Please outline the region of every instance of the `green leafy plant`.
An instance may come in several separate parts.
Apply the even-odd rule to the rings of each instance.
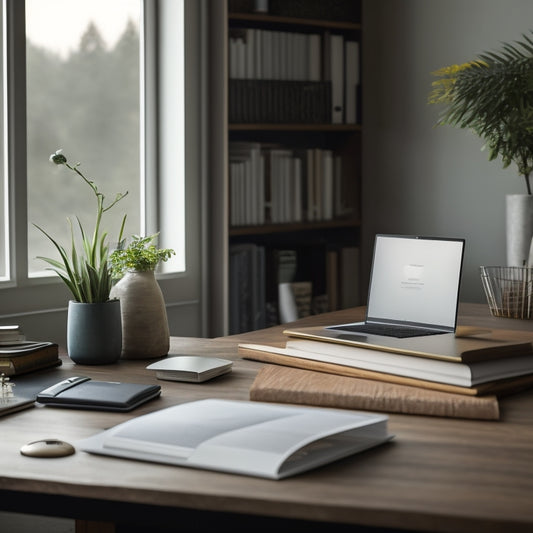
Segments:
[[[112,274],[113,278],[120,278],[128,271],[147,271],[154,270],[161,261],[166,262],[175,252],[171,249],[158,249],[154,243],[158,234],[144,237],[133,235],[130,245],[124,249],[120,249],[114,250],[110,256],[110,262],[112,269]]]
[[[523,34],[523,40],[512,43],[503,43],[501,52],[487,52],[480,54],[478,59],[462,65],[454,65],[432,72],[440,79],[432,83],[433,89],[429,97],[429,103],[442,104],[446,106],[440,117],[438,124],[470,129],[484,141],[484,145],[488,150],[489,160],[493,160],[499,155],[505,168],[514,162],[517,166],[519,174],[524,177],[528,194],[531,194],[530,175],[533,170],[533,39]]]
[[[113,201],[105,206],[105,196],[98,189],[95,183],[87,178],[79,169],[80,163],[73,165],[69,164],[66,157],[59,150],[50,156],[50,161],[57,165],[63,165],[80,177],[91,189],[94,194],[96,202],[96,218],[93,232],[91,237],[86,233],[78,217],[76,217],[77,223],[81,237],[81,249],[79,253],[76,248],[73,224],[69,217],[68,221],[70,226],[71,244],[71,249],[70,253],[41,227],[34,224],[53,244],[59,253],[60,260],[39,256],[38,258],[48,263],[59,276],[67,286],[76,301],[88,303],[106,302],[109,298],[112,282],[110,267],[108,263],[109,255],[109,247],[107,243],[108,234],[101,229],[102,216],[126,196],[128,192],[117,194]],[[121,225],[117,242],[121,243],[126,218],[124,214]]]

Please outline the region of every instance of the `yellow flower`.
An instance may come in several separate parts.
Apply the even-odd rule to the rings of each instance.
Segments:
[[[458,65],[456,64],[444,67],[432,72],[432,75],[442,78],[431,83],[433,89],[427,101],[432,104],[441,103],[450,103],[453,99],[453,92],[459,73],[475,65],[481,65],[488,66],[484,61],[475,60]]]

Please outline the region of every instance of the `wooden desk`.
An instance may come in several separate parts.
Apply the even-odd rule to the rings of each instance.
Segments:
[[[20,456],[19,449],[25,442],[52,436],[73,442],[140,414],[179,403],[209,397],[247,399],[250,385],[261,363],[236,359],[233,373],[200,385],[162,382],[162,397],[128,414],[106,413],[38,407],[0,419],[0,506],[3,510],[77,518],[78,531],[113,531],[115,522],[119,531],[156,530],[156,525],[182,531],[315,531],[368,531],[364,526],[398,530],[453,532],[502,532],[533,531],[533,390],[501,401],[502,421],[488,422],[390,414],[389,428],[397,436],[393,442],[302,475],[278,482],[241,476],[96,456],[81,452],[61,459],[39,459]],[[237,359],[236,342],[283,341],[282,327],[221,339],[172,338],[171,353],[213,354]],[[105,367],[85,367],[66,362],[57,372],[58,379],[68,375],[85,374],[97,379],[155,383],[155,376],[144,369],[146,362],[125,362]],[[460,323],[533,331],[533,322],[492,319],[484,305],[463,305],[460,310]],[[360,309],[313,317],[299,322],[302,326],[358,319],[364,312]]]

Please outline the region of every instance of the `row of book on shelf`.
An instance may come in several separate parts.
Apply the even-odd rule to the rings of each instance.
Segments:
[[[231,29],[229,40],[229,71],[230,85],[229,122],[288,122],[319,123],[323,122],[355,124],[358,119],[358,96],[360,89],[359,42],[338,33],[313,34],[266,30],[254,28]]]
[[[255,400],[297,403],[403,413],[477,419],[496,420],[500,417],[499,397],[533,387],[533,345],[530,335],[497,329],[493,330],[458,326],[456,333],[443,334],[451,337],[443,342],[440,334],[424,338],[425,351],[411,349],[409,339],[401,339],[394,348],[385,348],[377,339],[370,343],[351,334],[328,339],[322,328],[289,328],[284,332],[288,338],[285,347],[249,344],[240,344],[240,356],[276,365],[259,374],[250,394]],[[453,346],[453,350],[445,350],[442,346]]]
[[[356,178],[344,176],[342,169],[342,158],[330,150],[318,148],[295,150],[258,143],[247,143],[231,142],[230,147],[230,226],[239,226],[319,221],[350,216],[356,212],[356,199],[353,191]]]
[[[355,246],[343,246],[327,248],[305,247],[286,249],[271,248],[253,243],[231,244],[229,266],[230,334],[235,334],[260,329],[281,323],[285,323],[314,314],[356,306],[360,304],[359,273],[359,248]]]

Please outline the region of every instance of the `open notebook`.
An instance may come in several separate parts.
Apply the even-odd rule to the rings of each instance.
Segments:
[[[206,399],[174,406],[135,418],[75,444],[81,449],[92,453],[190,467],[215,470],[274,479],[281,479],[326,464],[384,443],[392,438],[387,429],[388,416],[378,414],[340,409],[331,409],[215,399]]]

